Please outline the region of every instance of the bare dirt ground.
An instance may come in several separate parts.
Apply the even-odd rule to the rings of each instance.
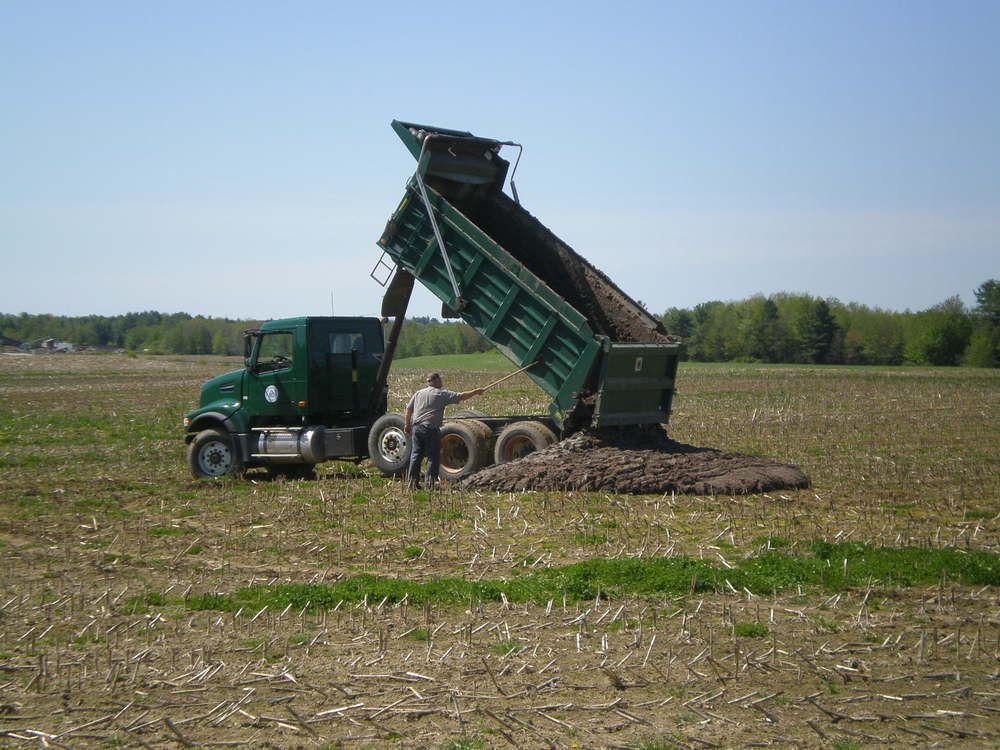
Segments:
[[[530,490],[543,491],[596,491],[632,494],[678,493],[707,495],[728,494],[745,494],[809,488],[809,479],[796,467],[767,458],[694,447],[668,439],[665,432],[658,427],[653,429],[578,433],[548,448],[511,463],[492,466],[470,477],[459,485],[462,490],[482,489],[505,492]]]
[[[984,371],[684,367],[671,435],[682,442],[789,461],[810,475],[812,488],[774,492],[623,495],[600,490],[409,493],[362,467],[329,463],[315,482],[266,481],[261,474],[241,481],[193,482],[185,470],[179,416],[194,403],[199,382],[237,364],[220,358],[0,357],[0,552],[0,747],[618,747],[623,748],[790,747],[855,748],[996,747],[1000,742],[1000,586],[960,584],[946,571],[934,585],[900,586],[876,580],[842,590],[793,586],[777,592],[735,588],[649,596],[615,594],[523,604],[500,599],[448,605],[371,597],[312,606],[194,609],[195,596],[282,584],[327,584],[372,574],[416,584],[442,579],[500,580],[592,559],[632,561],[690,557],[728,568],[774,544],[798,555],[811,540],[992,552],[1000,550],[999,374]],[[476,404],[485,413],[528,413],[543,397],[516,379],[509,388]],[[418,384],[420,374],[398,370],[392,385],[398,403]],[[458,389],[474,388],[484,374],[453,372],[445,380]]]

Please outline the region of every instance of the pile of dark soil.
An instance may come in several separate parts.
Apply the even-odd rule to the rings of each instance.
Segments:
[[[705,495],[744,494],[809,487],[809,480],[797,467],[765,458],[696,447],[670,440],[662,429],[620,432],[580,432],[543,450],[516,461],[489,467],[465,479],[459,484],[459,488],[498,491],[602,491],[626,494],[657,494],[669,492]]]

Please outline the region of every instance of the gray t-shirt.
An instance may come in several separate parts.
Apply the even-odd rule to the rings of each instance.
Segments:
[[[413,412],[412,423],[414,427],[421,424],[425,424],[435,427],[441,427],[445,407],[460,402],[460,393],[429,386],[416,392],[411,398],[407,406],[407,410],[412,408]]]

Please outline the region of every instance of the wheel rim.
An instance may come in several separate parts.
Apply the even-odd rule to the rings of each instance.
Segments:
[[[389,428],[382,433],[379,438],[378,444],[381,457],[392,464],[401,464],[405,456],[408,443],[407,436],[399,428]]]
[[[220,440],[212,440],[202,446],[198,454],[198,463],[201,470],[206,476],[223,476],[229,472],[233,464],[233,456],[230,447]]]
[[[441,443],[440,466],[441,470],[449,474],[458,474],[467,466],[470,457],[468,448],[464,440],[459,435],[449,434],[442,437]]]
[[[525,457],[536,450],[535,446],[530,437],[521,435],[512,437],[505,443],[503,451],[503,456],[506,462],[513,461]]]

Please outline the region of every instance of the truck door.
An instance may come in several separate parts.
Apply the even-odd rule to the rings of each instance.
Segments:
[[[371,388],[374,383],[382,351],[381,324],[375,319],[345,318],[332,320],[313,326],[311,385],[311,397],[316,413],[329,417],[337,415],[342,418],[349,413],[359,415],[367,409]]]
[[[260,423],[274,423],[295,420],[304,412],[306,394],[304,342],[297,342],[297,337],[304,337],[304,328],[283,331],[268,331],[261,334],[254,363],[249,371],[246,404],[250,413],[261,418]]]

